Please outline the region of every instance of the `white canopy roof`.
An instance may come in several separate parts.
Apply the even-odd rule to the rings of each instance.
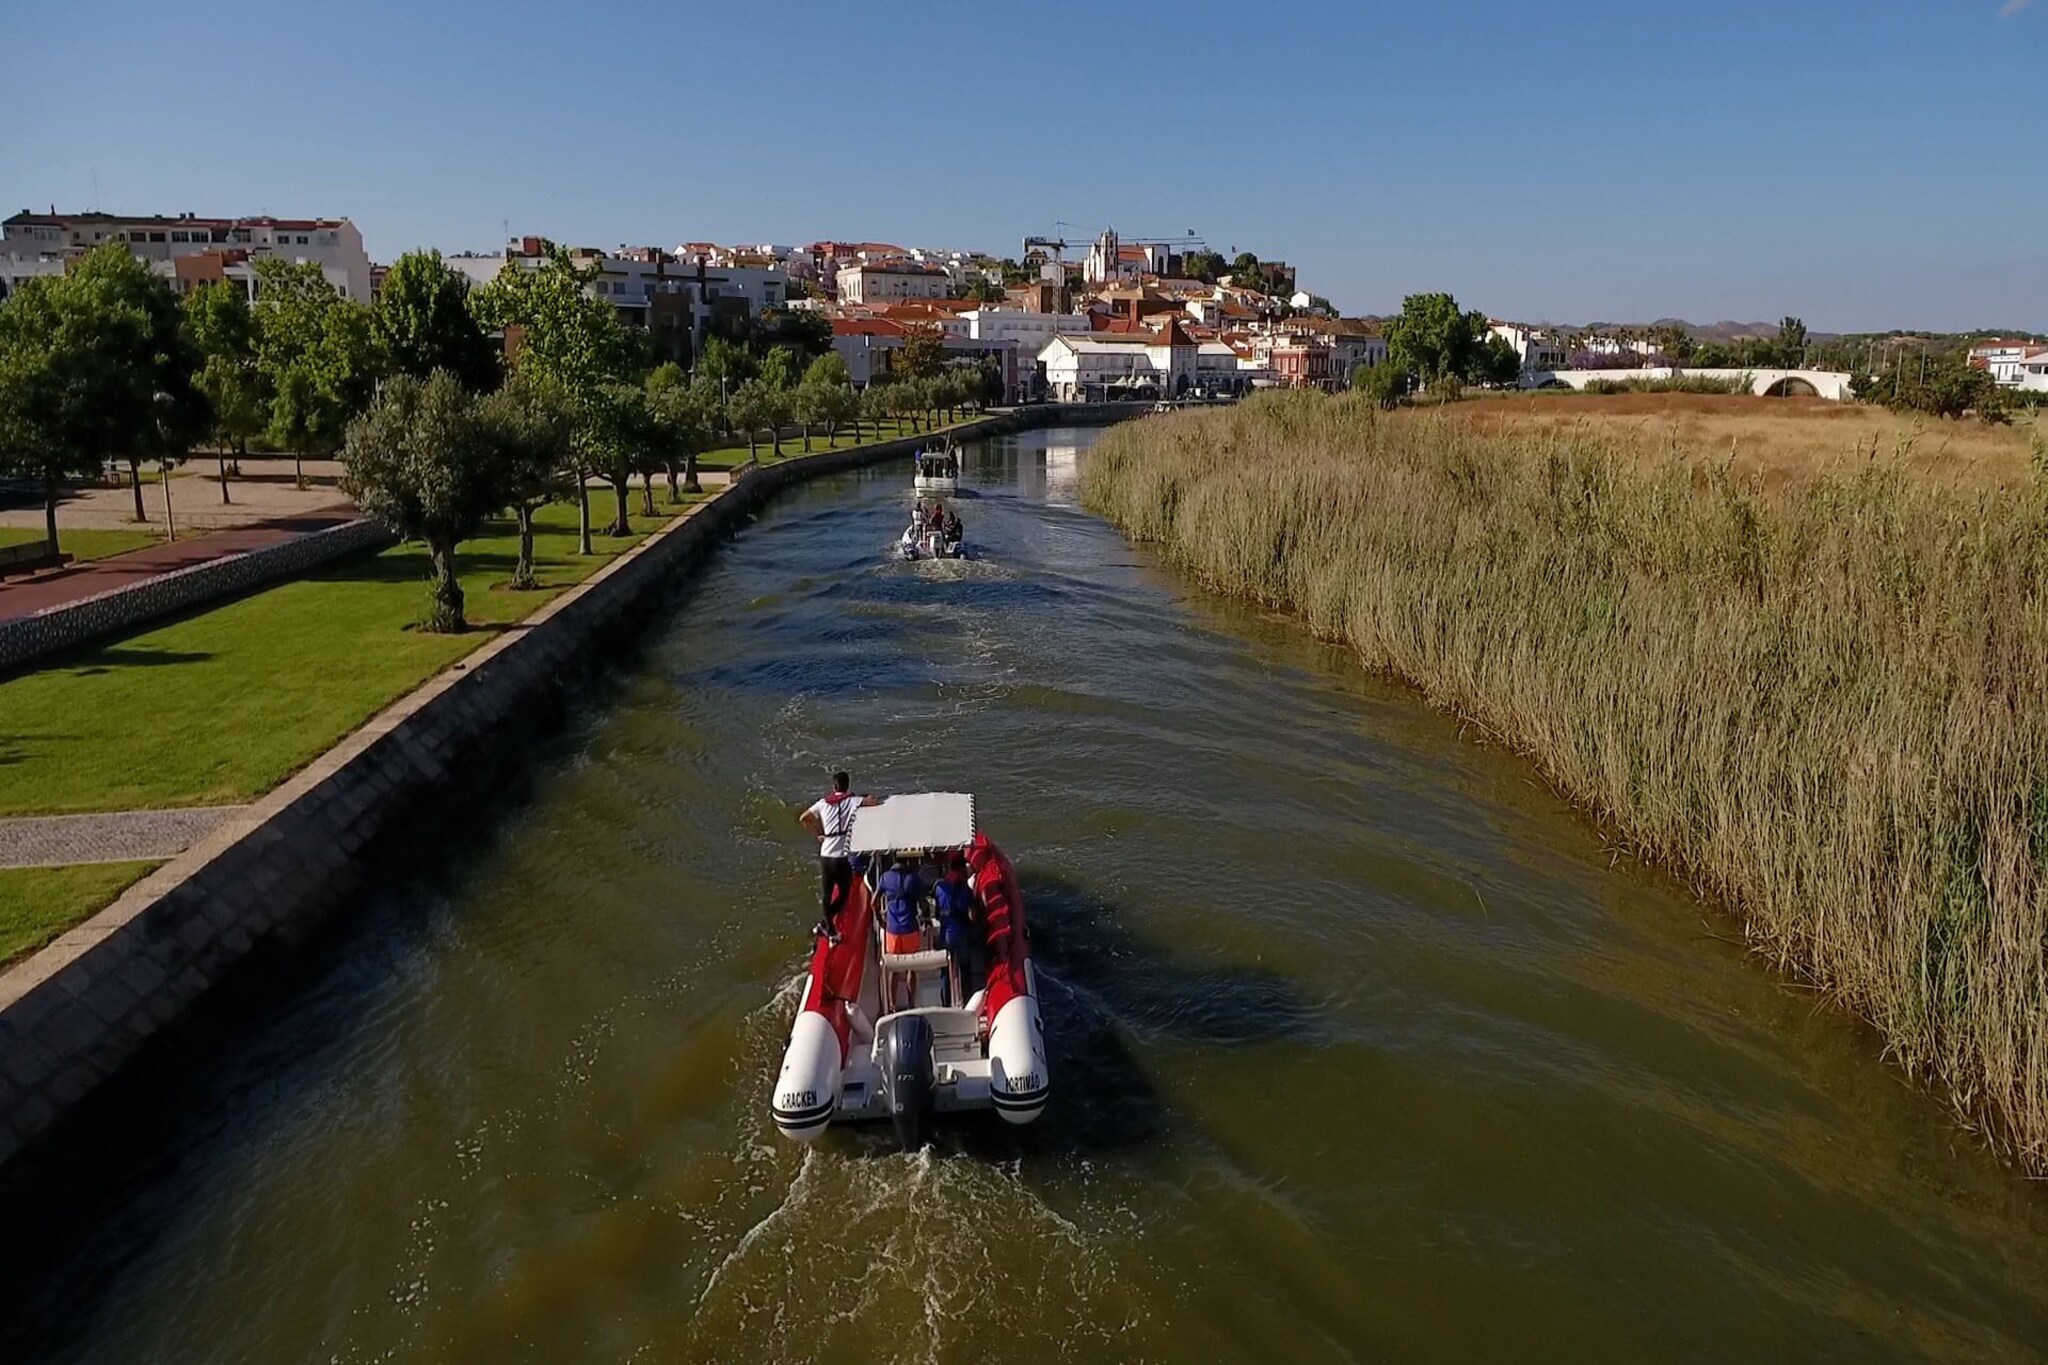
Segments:
[[[853,852],[882,852],[903,849],[962,847],[972,842],[974,835],[973,796],[965,793],[915,793],[888,797],[875,806],[857,809],[850,841]]]

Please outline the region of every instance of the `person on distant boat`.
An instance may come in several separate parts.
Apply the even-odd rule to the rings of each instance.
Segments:
[[[881,874],[878,887],[883,903],[883,950],[885,954],[898,955],[917,953],[923,950],[924,944],[919,915],[921,890],[918,872],[908,858],[899,855],[890,867]],[[897,1008],[897,989],[895,979],[889,979],[888,984],[890,1010]]]
[[[949,955],[948,971],[949,1003],[957,1008],[963,1004],[963,957],[969,948],[974,902],[965,856],[956,853],[932,891],[942,943]]]
[[[852,879],[850,839],[857,808],[878,804],[878,797],[850,792],[850,776],[845,770],[833,774],[832,790],[802,813],[800,823],[818,838],[821,874],[821,920],[816,930],[835,946],[839,940],[836,918],[850,891]]]

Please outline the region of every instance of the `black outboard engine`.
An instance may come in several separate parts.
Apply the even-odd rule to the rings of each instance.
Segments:
[[[881,1083],[901,1150],[908,1152],[923,1147],[925,1125],[932,1106],[933,1075],[932,1056],[933,1038],[929,1020],[919,1015],[903,1015],[884,1021],[881,1041]]]

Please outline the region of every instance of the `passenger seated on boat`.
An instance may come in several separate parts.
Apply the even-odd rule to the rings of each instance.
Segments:
[[[933,894],[941,942],[949,955],[948,970],[949,1002],[957,1006],[963,1001],[963,959],[970,947],[974,896],[967,874],[967,864],[963,855],[956,854],[935,887]]]
[[[906,858],[899,857],[880,877],[878,886],[883,908],[884,951],[891,954],[904,954],[922,951],[924,946],[918,910],[921,893],[916,870]]]
[[[907,858],[899,855],[889,868],[881,874],[878,886],[883,908],[883,953],[890,955],[905,955],[924,951],[924,942],[919,911],[921,890],[916,869]],[[898,986],[896,980],[884,977],[888,1000],[887,1009],[898,1009]],[[904,977],[902,983],[909,991],[914,1002],[914,978]]]

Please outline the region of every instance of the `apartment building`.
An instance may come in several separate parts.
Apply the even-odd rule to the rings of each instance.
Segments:
[[[905,260],[873,264],[859,264],[838,269],[835,279],[840,304],[867,304],[901,300],[947,298],[950,292],[953,278],[943,269]]]
[[[360,302],[369,303],[373,293],[373,269],[358,229],[347,218],[205,217],[192,213],[138,216],[103,213],[56,213],[23,210],[0,222],[0,297],[29,277],[61,274],[69,261],[109,241],[117,241],[183,290],[211,280],[234,280],[254,294],[254,263],[266,257],[315,262],[339,291]]]

